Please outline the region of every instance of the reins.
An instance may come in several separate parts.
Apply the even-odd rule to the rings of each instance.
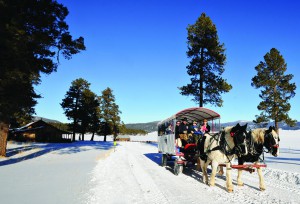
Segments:
[[[264,158],[265,160],[264,153],[270,153],[272,144],[271,146],[270,144],[270,151],[267,147],[268,145],[266,143],[266,138],[270,136],[268,135],[271,133],[267,133],[267,131],[264,132],[264,142],[262,143],[262,147],[261,152],[258,152],[259,149],[255,147],[255,143],[253,139],[252,133],[251,129],[247,135],[248,136],[247,140],[248,154],[253,155],[259,155],[258,158],[260,161],[261,162],[265,163]],[[272,145],[275,146],[277,145]],[[258,142],[257,144],[259,144]],[[268,139],[269,141],[269,138]]]
[[[219,150],[225,154],[228,160],[229,162],[230,160],[228,156],[235,154],[234,148],[232,149],[227,142],[225,137],[225,133],[223,131],[221,134],[211,135],[210,142],[205,152],[207,154],[213,151],[215,151]],[[216,141],[218,145],[215,147],[211,149],[210,148],[214,141]],[[219,137],[216,137],[217,136]],[[228,149],[230,150],[227,150]]]
[[[262,154],[256,151],[258,150],[255,148],[255,143],[252,136],[252,132],[251,129],[247,135],[249,139],[249,143],[247,139],[247,141],[248,145],[247,143],[248,149],[248,154],[254,155],[257,154]],[[262,151],[263,153],[264,149],[262,146]]]

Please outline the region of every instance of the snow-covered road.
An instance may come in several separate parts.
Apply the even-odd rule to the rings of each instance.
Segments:
[[[256,172],[252,174],[243,172],[244,187],[236,186],[237,171],[233,170],[234,193],[227,193],[225,186],[225,177],[217,177],[215,187],[210,187],[202,183],[202,173],[196,170],[195,166],[184,168],[184,172],[178,176],[173,175],[172,162],[169,162],[167,167],[161,167],[161,154],[157,153],[158,149],[156,143],[132,142],[119,142],[114,152],[112,141],[102,142],[79,141],[81,142],[59,144],[45,143],[24,143],[8,142],[8,158],[0,158],[0,180],[2,184],[0,195],[0,203],[8,203],[12,204],[23,203],[54,203],[58,204],[73,203],[79,204],[84,203],[92,204],[139,203],[147,204],[160,203],[200,203],[204,202],[215,203],[300,203],[300,150],[282,143],[283,148],[280,149],[280,156],[276,158],[266,154],[265,159],[268,167],[263,170],[267,191],[261,192],[258,187],[258,177]],[[293,138],[294,143],[299,142],[297,138]]]
[[[290,167],[291,171],[282,170],[271,167],[263,170],[267,191],[261,192],[258,187],[258,177],[256,172],[252,174],[244,171],[243,178],[245,185],[241,187],[236,186],[236,181],[237,171],[233,170],[234,193],[227,193],[225,186],[225,176],[216,178],[216,187],[210,187],[202,183],[202,173],[196,170],[194,166],[189,168],[185,168],[183,173],[176,177],[173,173],[172,162],[166,167],[160,167],[161,156],[157,151],[157,146],[153,144],[133,142],[120,142],[117,147],[115,152],[112,151],[110,155],[104,159],[100,160],[92,173],[92,179],[89,185],[89,190],[84,196],[87,203],[172,203],[200,203],[204,202],[211,203],[300,203],[300,188],[299,159]],[[300,153],[295,150],[294,155]],[[271,160],[276,165],[281,165]]]

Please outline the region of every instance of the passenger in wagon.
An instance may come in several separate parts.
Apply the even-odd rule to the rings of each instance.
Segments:
[[[188,134],[189,127],[187,123],[187,118],[183,118],[185,119],[182,119],[182,121],[179,127],[179,136],[182,142],[182,147],[187,144]]]
[[[172,128],[173,130],[172,125],[172,123],[170,122],[167,127],[166,132],[166,134],[172,134],[173,133]]]
[[[179,127],[181,123],[181,122],[179,119],[177,122],[176,120],[175,133],[175,142],[177,147],[182,147],[182,143],[179,135]]]
[[[193,123],[190,127],[190,134],[193,138],[193,143],[199,142],[198,141],[201,135],[202,136],[203,134],[201,130],[200,132],[200,127],[199,129],[197,121],[193,121]]]
[[[206,137],[206,133],[207,135],[210,131],[210,126],[206,123],[208,122],[206,118],[205,120],[204,118],[203,123],[201,127],[201,131],[203,132],[203,136],[198,147],[199,147],[200,153],[200,157],[201,159],[206,161],[206,156],[204,152],[204,145]]]
[[[201,127],[201,132],[202,130],[203,134],[211,132],[210,131],[210,126],[206,123],[208,122],[206,118],[205,120],[204,118],[203,123]]]

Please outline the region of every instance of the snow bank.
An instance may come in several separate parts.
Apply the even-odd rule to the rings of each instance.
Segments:
[[[282,148],[295,149],[299,149],[300,147],[300,130],[285,130],[279,129],[280,141],[280,147]]]
[[[8,157],[4,158],[0,158],[0,178],[2,187],[0,193],[1,203],[14,204],[25,203],[36,204],[40,203],[47,204],[63,204],[68,203],[77,204],[84,203],[82,197],[87,190],[87,186],[90,181],[90,173],[96,165],[98,160],[105,158],[107,154],[112,150],[112,142],[91,142],[89,141],[69,143],[28,143],[14,142],[8,141],[7,152]]]
[[[135,136],[130,136],[130,141],[139,142],[146,142],[148,141],[153,142],[157,142],[157,131],[149,133],[147,135]]]

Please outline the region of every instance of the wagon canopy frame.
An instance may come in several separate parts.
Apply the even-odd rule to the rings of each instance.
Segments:
[[[184,119],[182,118],[187,118],[188,121],[201,121],[205,119],[209,120],[208,121],[216,119],[220,119],[220,115],[214,111],[211,110],[206,108],[200,107],[192,107],[194,108],[189,108],[182,110],[170,117],[158,123],[158,125],[160,125],[174,119],[179,120]]]

